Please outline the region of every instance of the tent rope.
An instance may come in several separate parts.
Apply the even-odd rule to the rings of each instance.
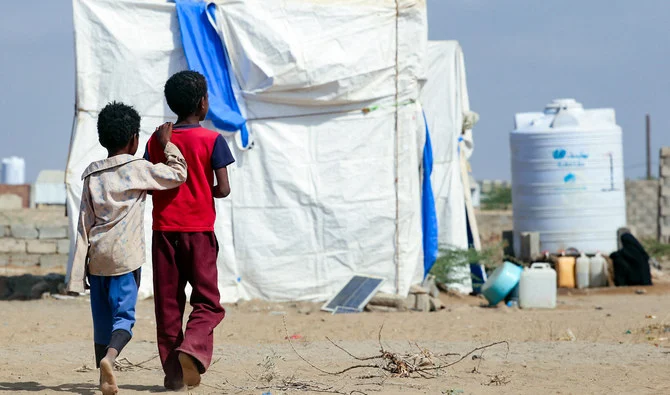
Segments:
[[[298,118],[325,115],[331,115],[362,112],[364,114],[368,114],[372,112],[393,107],[397,108],[415,104],[417,100],[409,99],[402,102],[395,102],[388,104],[372,105],[361,108],[357,108],[341,110],[314,112],[302,114],[286,115],[267,117],[248,118],[247,121],[259,121]],[[88,113],[97,115],[101,110],[89,110],[81,108],[77,108],[74,119],[76,119],[76,113]],[[142,114],[142,117],[164,119],[165,115]]]

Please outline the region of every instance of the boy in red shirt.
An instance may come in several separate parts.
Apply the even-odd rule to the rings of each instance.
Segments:
[[[200,383],[200,376],[210,366],[213,350],[213,330],[225,316],[225,311],[221,305],[218,284],[217,265],[218,243],[214,232],[215,210],[213,198],[223,198],[229,195],[230,189],[226,167],[235,161],[222,134],[201,127],[199,122],[204,120],[209,108],[206,79],[195,71],[182,71],[172,76],[166,83],[164,91],[168,105],[178,118],[173,128],[172,142],[182,153],[188,166],[188,174],[186,182],[178,188],[167,191],[153,191],[153,227],[152,250],[155,308],[159,353],[165,376],[164,384],[167,389],[178,390],[184,386],[193,387]],[[144,157],[154,163],[159,163],[165,160],[162,148],[156,139],[150,138]],[[193,308],[184,331],[182,325],[186,299],[185,288],[187,281],[192,287],[190,302]],[[213,185],[215,174],[217,185]]]

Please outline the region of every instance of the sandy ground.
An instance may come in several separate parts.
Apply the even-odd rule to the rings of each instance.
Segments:
[[[365,313],[333,316],[319,311],[319,306],[310,304],[275,304],[252,302],[227,307],[227,317],[215,332],[215,362],[194,394],[332,393],[521,394],[668,394],[670,389],[670,284],[648,287],[645,294],[637,294],[633,288],[561,294],[557,310],[543,311],[480,307],[481,299],[443,296],[448,309],[434,313]],[[88,299],[83,297],[71,300],[46,299],[28,302],[0,302],[0,394],[97,394],[98,373],[94,369],[91,324]],[[418,354],[417,344],[435,354],[454,353],[464,354],[476,347],[498,341],[509,341],[509,350],[504,343],[470,356],[431,379],[391,377],[374,368],[355,369],[340,375],[330,375],[316,370],[298,357],[286,340],[284,322],[298,352],[315,365],[326,371],[337,371],[359,363],[327,341],[327,336],[356,355],[369,356],[379,354],[378,333],[383,324],[382,342],[388,351]],[[122,355],[133,363],[148,362],[117,373],[121,394],[162,392],[162,374],[157,358],[152,300],[138,303],[138,320],[134,338]],[[443,358],[446,362],[458,360],[457,355]]]

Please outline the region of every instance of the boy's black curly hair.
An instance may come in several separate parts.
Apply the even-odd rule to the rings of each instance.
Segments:
[[[140,116],[134,108],[123,103],[114,101],[108,104],[103,108],[98,117],[97,125],[99,140],[101,145],[110,151],[116,151],[126,146],[134,136],[140,132]]]
[[[178,117],[186,117],[195,114],[201,99],[207,95],[207,83],[205,77],[201,74],[195,71],[188,71],[179,72],[170,77],[166,83],[164,89],[164,93],[169,107]]]

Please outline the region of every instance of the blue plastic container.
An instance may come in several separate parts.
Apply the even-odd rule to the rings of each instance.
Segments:
[[[505,299],[519,283],[523,269],[515,264],[506,261],[494,271],[482,287],[482,293],[492,306],[496,305]]]
[[[519,286],[520,282],[519,280],[519,284],[516,285],[510,293],[506,296],[504,300],[505,304],[509,307],[518,307],[519,303]]]

